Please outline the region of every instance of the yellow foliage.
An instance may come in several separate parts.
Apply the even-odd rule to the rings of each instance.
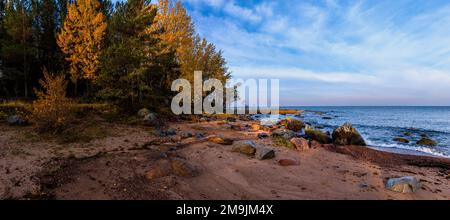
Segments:
[[[39,81],[44,90],[40,91],[36,90],[37,100],[32,103],[32,119],[36,124],[40,132],[51,132],[56,133],[61,131],[66,126],[68,122],[71,118],[72,101],[66,97],[66,92],[67,82],[62,75],[58,76],[54,76],[44,71],[44,80]]]
[[[57,42],[64,54],[66,54],[66,60],[70,62],[70,69],[71,79],[75,84],[78,79],[84,78],[94,82],[97,76],[96,75],[100,61],[101,44],[107,26],[104,20],[104,15],[99,9],[100,5],[97,0],[78,0],[73,3],[68,5],[68,13],[61,31],[57,37]]]

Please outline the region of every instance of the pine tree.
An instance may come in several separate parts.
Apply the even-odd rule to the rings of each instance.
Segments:
[[[94,83],[97,77],[97,73],[100,63],[101,45],[106,28],[106,24],[104,20],[104,16],[100,9],[100,3],[96,0],[78,0],[68,6],[68,13],[65,19],[63,27],[57,38],[57,42],[64,54],[66,54],[66,60],[70,62],[70,73],[72,82],[76,85],[79,79],[84,79]]]
[[[99,95],[103,98],[130,110],[136,109],[149,104],[155,105],[170,94],[168,79],[172,74],[179,75],[176,69],[176,63],[174,53],[165,53],[163,48],[159,47],[157,35],[149,29],[153,24],[156,13],[156,8],[151,4],[149,0],[130,0],[125,3],[118,3],[116,6],[116,11],[112,17],[108,29],[108,46],[105,51],[102,61],[102,69],[99,84],[101,88]]]

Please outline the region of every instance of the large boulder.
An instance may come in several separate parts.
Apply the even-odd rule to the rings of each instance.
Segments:
[[[287,118],[285,119],[280,121],[279,124],[279,125],[283,126],[288,129],[293,131],[298,132],[302,130],[305,125],[302,121],[295,119],[291,118]]]
[[[385,185],[386,189],[396,192],[403,193],[409,193],[416,192],[421,186],[420,182],[416,177],[408,176],[407,177],[395,178],[388,179],[388,180]]]
[[[294,131],[286,129],[277,129],[273,131],[271,135],[273,136],[271,137],[279,137],[289,140],[297,135],[296,134]]]
[[[305,135],[312,140],[316,141],[322,144],[327,144],[331,143],[331,139],[328,134],[325,133],[319,130],[311,129],[307,129],[309,130],[305,130]]]
[[[261,160],[271,159],[275,157],[275,151],[272,149],[264,146],[260,146],[256,148],[256,151],[255,158]]]
[[[417,142],[418,145],[427,146],[436,146],[437,144],[437,142],[427,137],[424,137],[422,138],[418,141]]]
[[[339,145],[355,145],[366,146],[366,144],[364,140],[360,134],[351,124],[347,123],[345,123],[345,124],[333,131],[332,137],[333,141],[334,144]]]
[[[256,152],[256,145],[253,141],[249,140],[245,140],[241,141],[236,141],[233,143],[232,150],[233,152],[237,152],[250,156],[254,156]]]
[[[309,149],[310,148],[308,140],[307,140],[303,138],[292,138],[290,141],[294,146],[297,150],[301,151],[305,151]]]

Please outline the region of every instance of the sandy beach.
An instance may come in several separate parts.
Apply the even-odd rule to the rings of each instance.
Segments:
[[[155,134],[154,128],[136,125],[111,123],[99,118],[94,118],[76,125],[85,133],[89,132],[91,138],[81,142],[82,138],[77,138],[76,142],[56,140],[34,135],[31,127],[14,127],[4,124],[0,124],[0,199],[180,199],[207,199],[256,200],[263,199],[276,200],[361,199],[386,200],[450,199],[450,160],[432,157],[403,155],[379,151],[361,146],[340,146],[315,144],[311,149],[304,151],[278,146],[269,138],[260,139],[256,136],[262,131],[253,131],[251,127],[252,121],[225,121],[221,120],[200,122],[181,121],[168,123],[163,129],[173,129],[177,134],[165,137]],[[208,140],[208,136],[221,138],[227,140],[251,140],[259,146],[275,149],[275,157],[271,159],[261,160],[232,151],[232,144],[218,144]],[[413,176],[420,180],[421,188],[414,193],[398,193],[385,189],[387,179],[403,176]],[[291,166],[281,166],[280,161],[296,162]]]

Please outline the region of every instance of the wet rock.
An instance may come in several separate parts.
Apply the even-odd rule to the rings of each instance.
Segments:
[[[210,142],[217,143],[215,144],[227,145],[231,145],[233,144],[233,140],[228,138],[219,137],[214,135],[207,137],[207,140]]]
[[[279,137],[289,140],[297,135],[296,134],[294,131],[286,129],[277,129],[272,132],[272,137]]]
[[[327,116],[321,118],[325,120],[330,120],[334,118]]]
[[[301,151],[305,151],[310,149],[309,143],[306,139],[302,138],[292,138],[290,141],[294,146],[297,150]]]
[[[410,142],[408,139],[399,137],[397,137],[393,139],[395,141],[399,143],[403,143],[406,144]]]
[[[261,160],[271,159],[275,157],[275,151],[273,149],[263,146],[259,146],[261,147],[257,147],[256,150],[255,158]]]
[[[250,140],[244,140],[242,141],[235,141],[233,144],[232,151],[234,152],[238,152],[246,155],[251,156],[255,155],[256,151],[256,146],[254,142]]]
[[[429,138],[425,137],[424,137],[418,141],[417,142],[418,145],[427,146],[436,146],[437,144],[437,142]]]
[[[328,134],[321,132],[323,131],[317,130],[305,130],[305,132],[306,136],[312,140],[316,141],[322,144],[326,144],[331,143],[331,139]]]
[[[297,160],[291,159],[285,158],[287,159],[280,159],[278,162],[279,165],[282,166],[299,166],[300,164],[301,163]]]
[[[259,139],[264,139],[269,137],[270,136],[266,133],[259,133],[258,136]]]
[[[8,117],[7,118],[6,120],[9,125],[13,125],[18,126],[26,125],[27,123],[27,121],[18,115],[12,115]]]
[[[333,143],[337,145],[355,145],[366,146],[366,144],[364,140],[360,134],[351,124],[347,123],[345,123],[345,124],[333,131],[332,138],[333,139]]]
[[[412,133],[408,132],[404,132],[403,134],[408,137],[411,137],[412,135]]]
[[[389,190],[396,192],[403,193],[412,193],[417,191],[421,186],[420,182],[416,177],[408,176],[406,177],[396,178],[392,178],[387,181],[385,187]]]

